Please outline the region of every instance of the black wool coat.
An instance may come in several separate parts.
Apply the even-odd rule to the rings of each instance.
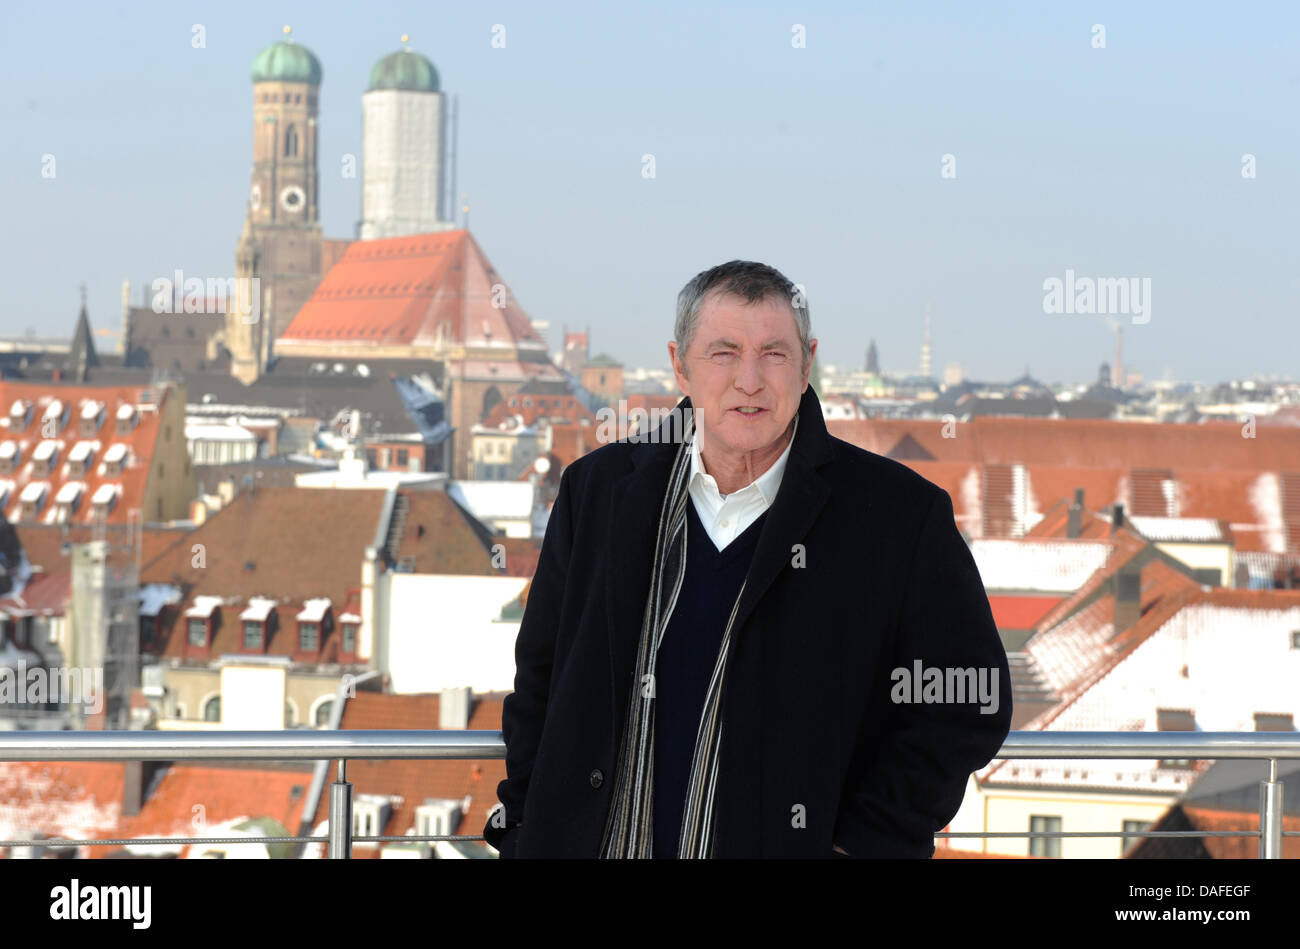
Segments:
[[[854,857],[931,857],[934,837],[958,811],[971,772],[987,764],[1008,734],[1012,709],[1008,663],[976,565],[957,528],[949,495],[905,466],[828,435],[819,400],[809,385],[800,400],[800,420],[779,488],[760,534],[734,628],[723,702],[725,729],[719,764],[715,856],[721,858],[831,857],[834,844]],[[676,443],[626,440],[602,446],[564,469],[517,639],[515,688],[502,707],[508,777],[497,788],[505,812],[490,818],[483,835],[506,858],[596,858],[608,814],[649,584],[657,526]],[[971,695],[927,702],[894,671],[983,669],[987,685],[997,684],[997,703]],[[681,429],[669,420],[659,433]]]

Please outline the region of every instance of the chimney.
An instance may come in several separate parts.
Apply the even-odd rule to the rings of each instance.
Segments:
[[[441,689],[439,708],[439,729],[463,730],[467,728],[470,713],[471,689],[467,687]]]
[[[1121,568],[1113,577],[1114,608],[1113,635],[1118,635],[1129,629],[1141,618],[1141,567],[1130,562]]]
[[[1119,531],[1124,525],[1124,505],[1121,503],[1115,503],[1112,509],[1112,516],[1111,533],[1112,535]]]
[[[122,816],[138,816],[143,802],[144,785],[143,761],[126,761],[125,764]]]
[[[159,770],[164,766],[164,762],[135,760],[124,762],[124,782],[122,816],[138,816],[148,793],[150,783]]]
[[[1069,508],[1067,526],[1067,537],[1073,539],[1078,538],[1081,533],[1081,518],[1083,510],[1084,490],[1076,487],[1074,499]]]

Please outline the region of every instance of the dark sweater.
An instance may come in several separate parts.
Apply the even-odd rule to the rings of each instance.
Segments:
[[[695,745],[707,689],[717,659],[726,623],[749,568],[766,515],[766,511],[719,552],[702,524],[692,499],[687,501],[688,525],[686,570],[679,594],[657,655],[655,682],[654,857],[675,858]]]

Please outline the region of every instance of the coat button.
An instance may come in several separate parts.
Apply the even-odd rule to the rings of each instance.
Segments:
[[[590,783],[593,788],[598,789],[603,785],[603,773],[598,769],[594,769],[590,775]]]

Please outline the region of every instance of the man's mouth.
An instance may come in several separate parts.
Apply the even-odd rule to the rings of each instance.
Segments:
[[[762,414],[767,410],[756,407],[738,407],[731,410],[736,412],[745,417],[754,417]]]

